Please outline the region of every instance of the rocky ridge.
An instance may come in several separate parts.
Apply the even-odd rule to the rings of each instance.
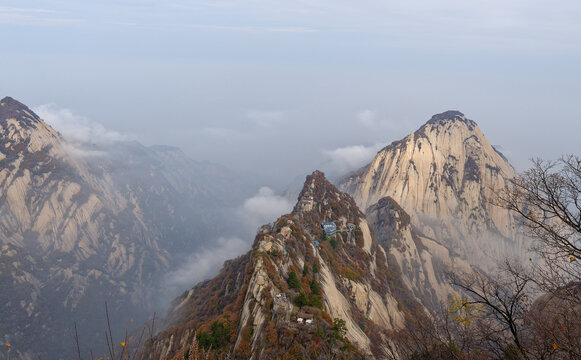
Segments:
[[[159,334],[150,350],[156,349],[158,358],[181,359],[196,337],[202,347],[207,346],[206,338],[212,338],[218,326],[229,330],[215,350],[218,355],[244,359],[266,359],[304,356],[318,358],[384,358],[392,350],[390,336],[404,327],[408,316],[424,314],[424,310],[403,282],[397,261],[389,259],[386,253],[376,240],[373,230],[351,197],[339,191],[325,179],[320,171],[308,176],[296,205],[290,214],[284,215],[271,225],[264,226],[256,237],[252,250],[239,258],[226,263],[217,277],[197,285],[174,302],[165,322],[169,329]],[[320,223],[334,221],[339,231],[333,235],[326,235]],[[344,321],[344,337],[337,334],[337,319]],[[312,319],[312,323],[301,323],[299,318]]]
[[[108,301],[114,329],[124,329],[130,319],[143,319],[151,314],[151,306],[159,289],[157,276],[171,269],[184,251],[220,234],[215,224],[221,215],[216,204],[240,201],[246,193],[237,189],[235,177],[222,169],[190,160],[177,149],[161,148],[148,148],[136,142],[117,142],[106,146],[89,145],[99,158],[77,156],[69,143],[25,105],[8,97],[0,100],[0,312],[0,340],[12,344],[12,358],[72,358],[73,321],[77,319],[83,350],[97,349],[104,341],[105,319],[103,302]]]
[[[169,313],[170,329],[159,335],[156,342],[163,358],[178,359],[193,340],[206,332],[210,333],[211,324],[222,321],[229,326],[231,337],[223,343],[218,354],[255,359],[304,357],[375,358],[398,357],[398,341],[405,340],[407,328],[430,317],[457,294],[448,281],[448,273],[471,273],[474,266],[486,269],[496,266],[492,260],[523,252],[523,240],[516,235],[513,226],[515,219],[505,211],[491,204],[494,189],[502,188],[515,173],[504,157],[492,147],[475,122],[455,110],[435,115],[415,133],[382,149],[369,165],[343,179],[339,188],[352,194],[353,199],[328,183],[319,171],[308,176],[293,212],[283,216],[258,234],[251,252],[225,266],[219,276],[195,287],[175,302]],[[343,319],[345,323],[345,339],[358,350],[347,354],[336,347],[324,330],[307,333],[293,323],[294,316],[305,313],[302,294],[310,295],[307,285],[314,280],[319,285],[321,301],[316,311],[307,300],[306,310],[312,312],[318,324],[332,332],[333,319]],[[228,317],[225,321],[223,309],[209,314],[202,304],[221,302],[220,297],[235,289],[237,306],[227,305]],[[333,221],[342,231],[329,241],[319,226],[326,221]],[[301,288],[292,289],[290,279],[316,263],[317,275],[303,272]],[[308,342],[316,338],[325,346],[315,347]],[[279,294],[289,294],[285,303],[277,299]],[[355,204],[366,210],[364,215]]]

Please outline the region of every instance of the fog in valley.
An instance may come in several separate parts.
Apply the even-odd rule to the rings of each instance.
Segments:
[[[411,1],[251,0],[229,1],[137,0],[88,2],[34,0],[25,2],[6,0],[0,6],[0,31],[3,35],[0,56],[0,98],[10,96],[31,109],[62,136],[64,143],[55,146],[73,166],[73,178],[87,194],[103,195],[103,208],[119,208],[119,227],[134,243],[148,243],[144,249],[116,248],[119,238],[111,241],[103,258],[112,269],[123,268],[121,258],[134,261],[140,283],[128,291],[152,287],[126,296],[147,299],[142,310],[164,316],[170,302],[201,281],[214,277],[225,261],[249,252],[260,227],[293,210],[306,176],[318,168],[334,183],[367,165],[381,149],[417,130],[435,114],[455,109],[476,122],[489,141],[519,173],[530,167],[532,158],[555,159],[565,154],[579,154],[581,79],[581,2],[565,0],[554,6],[545,1]],[[97,251],[84,243],[76,256],[88,258]],[[90,286],[75,279],[79,294]],[[5,343],[23,335],[4,336]],[[141,313],[136,317],[141,325],[147,317]],[[67,278],[69,269],[57,273]],[[149,239],[144,229],[153,229]],[[39,234],[31,230],[25,237]]]

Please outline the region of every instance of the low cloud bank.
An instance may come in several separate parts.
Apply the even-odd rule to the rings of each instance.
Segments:
[[[102,124],[92,121],[85,117],[76,115],[70,110],[66,108],[60,108],[55,104],[44,104],[33,109],[39,116],[61,134],[67,142],[65,149],[75,156],[82,157],[91,157],[102,156],[106,154],[104,151],[92,149],[93,145],[104,146],[116,142],[129,140],[128,137],[117,132],[107,130]]]
[[[248,250],[250,246],[248,242],[236,237],[220,237],[214,242],[214,246],[200,250],[186,257],[183,266],[174,271],[168,273],[164,284],[167,290],[167,293],[171,295],[190,288],[199,282],[214,276],[226,260],[238,257]]]
[[[369,163],[380,149],[383,147],[382,143],[369,146],[361,145],[355,145],[337,148],[336,149],[324,151],[324,153],[330,160],[330,167],[333,172],[344,173],[350,171],[355,170]]]
[[[163,279],[164,294],[168,297],[160,300],[163,307],[176,296],[183,291],[191,288],[199,282],[213,277],[218,272],[224,261],[238,257],[250,249],[256,230],[260,226],[266,223],[271,222],[292,209],[293,204],[285,198],[277,195],[271,188],[265,186],[259,189],[257,194],[247,199],[236,211],[235,218],[242,223],[238,236],[221,237],[214,241],[212,245],[201,248],[183,258],[183,265],[176,270],[167,273]]]
[[[372,110],[366,109],[362,110],[355,114],[355,117],[358,123],[362,125],[367,129],[362,131],[367,131],[371,130],[379,132],[380,134],[399,133],[404,131],[404,133],[408,131],[408,126],[402,126],[402,121],[397,121],[391,120],[384,115],[379,114]]]
[[[239,212],[243,219],[251,226],[257,227],[277,219],[278,217],[291,211],[294,205],[287,199],[281,196],[275,194],[271,188],[265,186],[261,188],[256,195],[246,200]]]

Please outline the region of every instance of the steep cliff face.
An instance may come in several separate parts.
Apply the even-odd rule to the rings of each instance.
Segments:
[[[503,155],[493,148],[476,123],[457,111],[450,111],[434,116],[417,131],[401,140],[395,142],[378,152],[370,164],[359,171],[347,176],[341,181],[340,188],[351,194],[363,209],[376,203],[382,198],[388,196],[397,202],[411,217],[411,221],[421,233],[440,242],[457,255],[480,267],[489,268],[495,261],[508,255],[521,253],[523,247],[520,239],[514,236],[514,220],[511,214],[491,203],[495,190],[502,189],[515,172]]]
[[[72,358],[72,322],[77,319],[84,350],[97,349],[99,343],[104,343],[104,302],[108,301],[114,325],[122,330],[130,319],[149,315],[157,275],[172,267],[172,263],[184,249],[219,233],[212,225],[220,214],[209,200],[221,192],[233,202],[245,193],[236,194],[236,182],[224,171],[189,160],[176,149],[148,148],[134,142],[115,143],[105,147],[92,149],[99,157],[80,157],[71,152],[71,145],[26,106],[11,98],[0,99],[0,291],[0,339],[12,345],[12,357],[33,358]]]
[[[231,263],[227,263],[218,278],[198,285],[175,301],[168,317],[173,327],[159,335],[154,343],[162,358],[181,358],[185,351],[199,345],[207,348],[219,324],[229,329],[227,339],[219,343],[218,355],[256,359],[305,357],[320,358],[363,357],[386,358],[388,354],[397,357],[399,336],[423,321],[429,312],[439,310],[455,292],[446,275],[451,272],[470,273],[475,265],[486,269],[507,255],[520,253],[524,248],[513,228],[514,220],[510,214],[491,204],[495,189],[501,189],[515,173],[504,157],[491,146],[475,123],[458,112],[447,112],[435,116],[413,134],[384,148],[367,167],[344,178],[339,186],[353,195],[355,200],[328,183],[319,171],[308,176],[293,212],[283,216],[258,234],[251,252]],[[334,322],[330,319],[343,319],[345,327],[345,343],[337,346]],[[320,225],[332,221],[340,232],[326,236]],[[297,317],[312,317],[317,328],[297,323]],[[207,303],[223,304],[208,312]],[[343,351],[349,344],[358,350],[350,353]],[[354,204],[366,209],[365,216]]]
[[[398,264],[401,271],[401,276],[404,286],[411,290],[415,298],[419,302],[429,311],[437,311],[446,303],[450,296],[456,294],[455,290],[451,287],[447,274],[452,272],[459,273],[469,273],[473,270],[468,262],[454,255],[444,246],[434,239],[429,238],[419,232],[411,222],[410,216],[390,197],[384,197],[368,208],[366,212],[369,223],[374,230],[379,243],[385,250],[389,259]]]
[[[385,252],[375,239],[374,233],[351,197],[339,191],[325,179],[322,173],[317,171],[308,176],[293,212],[283,216],[271,225],[264,226],[256,237],[252,250],[248,254],[225,264],[221,272],[216,278],[197,285],[182,297],[175,300],[166,320],[170,329],[160,333],[148,350],[169,359],[181,359],[186,349],[190,349],[196,338],[202,348],[212,347],[218,354],[243,359],[264,359],[305,357],[318,358],[385,358],[390,346],[390,335],[403,328],[410,314],[424,312],[403,282],[397,261],[389,260]],[[334,222],[337,232],[326,233],[320,225],[325,222]],[[228,329],[225,334],[218,329]]]

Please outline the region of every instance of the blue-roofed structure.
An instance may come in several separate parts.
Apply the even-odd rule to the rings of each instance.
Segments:
[[[324,222],[322,223],[321,224],[321,228],[322,227],[326,235],[332,235],[336,233],[337,232],[337,228],[335,223],[333,222]]]

